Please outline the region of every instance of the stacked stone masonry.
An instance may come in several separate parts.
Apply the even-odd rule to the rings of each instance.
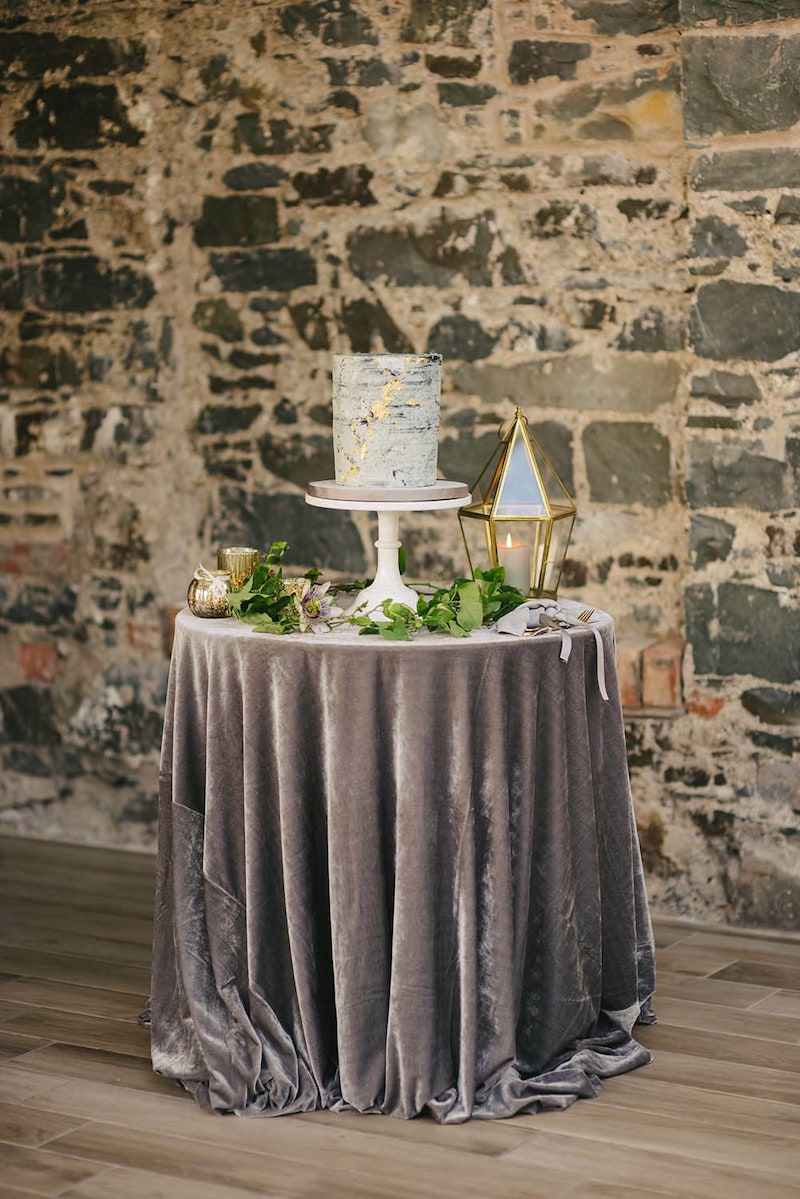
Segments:
[[[218,0],[139,0],[7,0],[0,15],[0,628],[0,831],[153,848],[158,754],[168,661],[169,617],[199,560],[211,561],[218,544],[289,540],[291,568],[317,565],[334,577],[363,576],[373,561],[373,518],[307,508],[304,483],[331,476],[330,373],[332,353],[438,351],[445,357],[440,463],[443,476],[473,482],[493,448],[497,429],[519,403],[580,510],[563,591],[615,614],[622,646],[656,646],[654,693],[675,703],[632,705],[629,723],[631,775],[652,900],[658,910],[747,924],[796,927],[800,914],[798,746],[800,735],[800,8],[791,0],[493,0]],[[403,525],[412,576],[445,579],[466,570],[456,520],[419,513]]]

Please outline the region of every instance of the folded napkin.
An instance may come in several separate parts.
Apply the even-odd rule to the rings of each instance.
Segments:
[[[572,646],[569,628],[591,628],[597,648],[597,680],[602,699],[608,700],[604,667],[604,647],[599,629],[592,626],[591,621],[581,621],[560,607],[554,601],[532,600],[524,603],[514,610],[498,620],[495,627],[498,632],[516,636],[545,635],[558,632],[561,637],[560,659],[565,662],[569,660]]]

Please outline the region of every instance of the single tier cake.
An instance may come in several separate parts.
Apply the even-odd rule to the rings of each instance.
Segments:
[[[436,481],[441,381],[441,354],[420,354],[383,354],[335,355],[333,361],[333,431],[336,484],[354,487],[431,487]]]

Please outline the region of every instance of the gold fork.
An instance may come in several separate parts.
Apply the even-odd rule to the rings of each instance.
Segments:
[[[588,608],[582,611],[578,614],[577,619],[583,622],[589,622],[594,614],[594,609]]]

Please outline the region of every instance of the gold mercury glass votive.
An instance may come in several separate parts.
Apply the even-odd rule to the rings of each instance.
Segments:
[[[190,582],[187,593],[188,606],[195,616],[207,618],[222,618],[228,616],[227,596],[230,585],[230,574],[225,570],[208,571],[203,569],[202,574],[199,570]]]
[[[247,577],[251,575],[261,560],[261,554],[259,550],[249,547],[236,546],[232,547],[219,548],[217,556],[217,569],[229,572],[231,589],[238,589]]]

